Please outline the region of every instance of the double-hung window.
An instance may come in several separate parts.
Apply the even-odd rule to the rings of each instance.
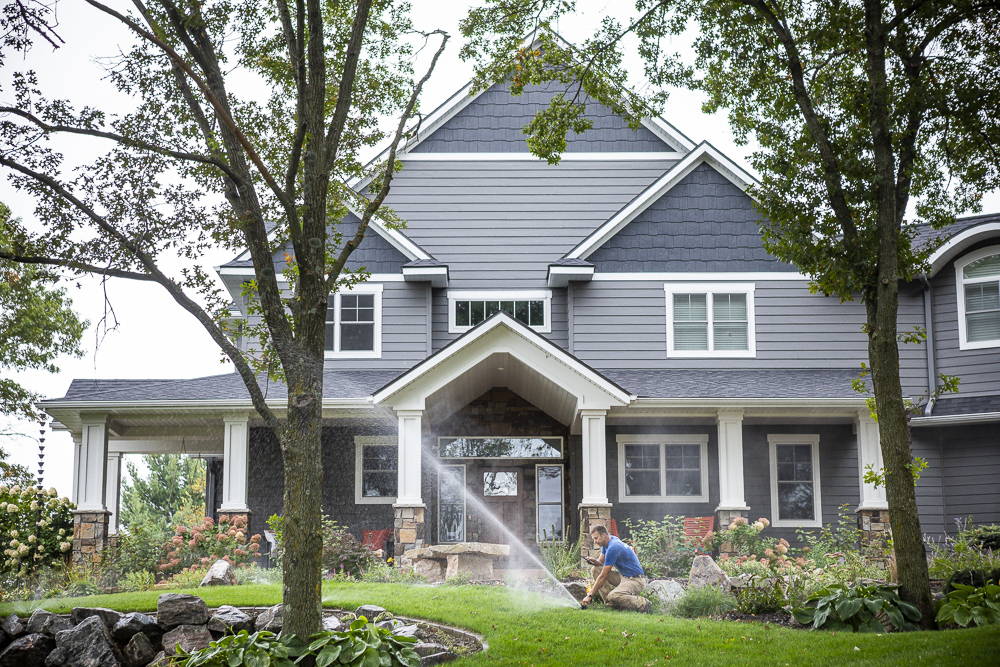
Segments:
[[[707,434],[619,434],[617,438],[618,448],[618,466],[619,502],[708,502]]]
[[[755,357],[754,284],[697,284],[671,283],[665,285],[667,322],[667,353],[669,357]]]
[[[822,525],[819,465],[819,436],[814,434],[769,434],[768,438],[770,454],[772,513],[772,524],[779,527],[817,527]]]
[[[398,482],[398,448],[396,436],[355,436],[356,454],[355,487],[355,501],[359,504],[390,504],[396,501]]]
[[[325,356],[329,358],[377,358],[381,356],[381,328],[382,284],[360,284],[349,290],[343,290],[329,296],[326,321]]]
[[[956,262],[960,349],[975,349],[1000,347],[1000,247],[995,246],[972,253]]]
[[[481,323],[498,312],[502,312],[541,333],[551,333],[551,291],[546,290],[528,291],[462,291],[448,292],[449,308],[449,333],[462,333]]]

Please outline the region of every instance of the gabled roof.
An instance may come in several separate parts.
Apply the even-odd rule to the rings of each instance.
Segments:
[[[707,163],[718,171],[740,189],[745,191],[752,185],[758,184],[756,179],[748,172],[707,142],[702,142],[662,176],[631,201],[596,231],[585,239],[566,255],[565,259],[585,259],[634,219],[648,207],[681,181],[702,163]]]

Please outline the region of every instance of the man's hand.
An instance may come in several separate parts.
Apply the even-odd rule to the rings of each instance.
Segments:
[[[585,556],[585,560],[588,564],[595,565],[600,565],[600,561],[592,557],[587,556],[586,558]]]
[[[587,594],[580,603],[582,607],[586,608],[592,601],[592,596],[589,594]]]

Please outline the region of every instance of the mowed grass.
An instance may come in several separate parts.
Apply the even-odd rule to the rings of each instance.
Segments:
[[[881,635],[803,631],[752,624],[702,620],[691,621],[662,616],[613,611],[599,606],[583,611],[561,605],[544,596],[498,587],[464,586],[412,586],[388,584],[328,583],[323,586],[324,606],[348,609],[367,603],[380,605],[399,615],[425,619],[465,628],[483,635],[489,645],[488,651],[462,660],[461,664],[470,666],[487,665],[639,665],[760,665],[770,667],[805,665],[1000,665],[1000,626],[963,630]],[[63,613],[75,606],[103,606],[125,611],[155,611],[159,591],[48,600],[40,606]],[[240,606],[265,606],[281,602],[280,586],[248,586],[184,590],[202,597],[213,607],[225,604]],[[7,605],[0,606],[0,613],[28,613],[38,606]]]

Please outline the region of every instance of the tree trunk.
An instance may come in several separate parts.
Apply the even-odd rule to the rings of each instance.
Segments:
[[[284,550],[283,571],[283,633],[306,637],[320,630],[322,609],[322,507],[322,490],[323,474],[321,441],[322,425],[322,360],[317,367],[298,374],[297,382],[289,373],[288,419],[282,444],[284,468],[284,510],[283,533]]]

